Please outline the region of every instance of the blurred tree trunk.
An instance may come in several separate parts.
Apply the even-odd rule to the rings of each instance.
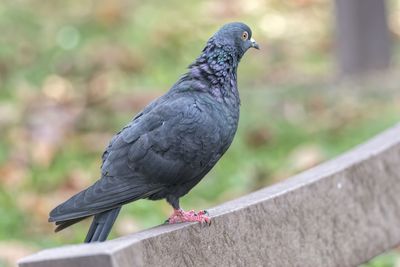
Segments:
[[[336,49],[339,71],[342,76],[347,76],[363,74],[376,70],[383,70],[389,68],[391,57],[391,51],[390,36],[387,23],[385,4],[385,0],[335,0],[336,6]]]

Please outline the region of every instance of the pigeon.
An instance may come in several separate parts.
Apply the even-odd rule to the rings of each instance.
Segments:
[[[240,100],[237,85],[237,68],[242,57],[249,48],[260,48],[252,37],[252,31],[245,23],[233,22],[224,25],[210,38],[199,57],[188,67],[188,71],[175,83],[169,91],[149,104],[112,138],[102,157],[101,178],[89,187],[73,196],[52,210],[49,215],[49,222],[55,222],[56,226],[55,232],[62,230],[90,216],[94,217],[84,242],[88,243],[105,241],[123,205],[141,199],[157,200],[164,199],[173,207],[173,213],[166,222],[170,224],[186,222],[196,222],[210,224],[211,220],[207,211],[184,211],[179,204],[179,198],[188,193],[213,167],[224,154],[232,142],[238,126]]]

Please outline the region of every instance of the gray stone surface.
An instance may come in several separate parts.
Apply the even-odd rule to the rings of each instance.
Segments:
[[[195,223],[161,226],[103,243],[75,245],[45,250],[20,260],[19,267],[45,267],[49,266],[68,267],[80,266],[91,267],[165,266],[302,266],[356,266],[393,247],[400,244],[400,124],[366,143],[339,157],[293,177],[283,182],[221,205],[210,210],[213,222],[210,227],[203,227]]]

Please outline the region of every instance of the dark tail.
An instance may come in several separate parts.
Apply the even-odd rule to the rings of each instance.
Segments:
[[[58,232],[78,222],[87,218],[89,216],[84,216],[86,217],[82,217],[68,220],[62,221],[58,221],[55,223],[57,226],[55,230],[55,232]]]
[[[91,225],[89,229],[88,233],[84,242],[87,243],[98,242],[102,242],[106,240],[115,221],[118,215],[121,208],[122,207],[119,207],[114,209],[103,212],[95,215]]]

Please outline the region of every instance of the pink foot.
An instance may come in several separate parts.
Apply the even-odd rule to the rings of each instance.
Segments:
[[[208,215],[207,211],[202,210],[198,212],[197,213],[193,210],[187,212],[181,209],[175,210],[174,208],[174,212],[165,223],[172,224],[184,222],[200,222],[201,224],[205,223],[209,225],[211,224],[211,219]]]

